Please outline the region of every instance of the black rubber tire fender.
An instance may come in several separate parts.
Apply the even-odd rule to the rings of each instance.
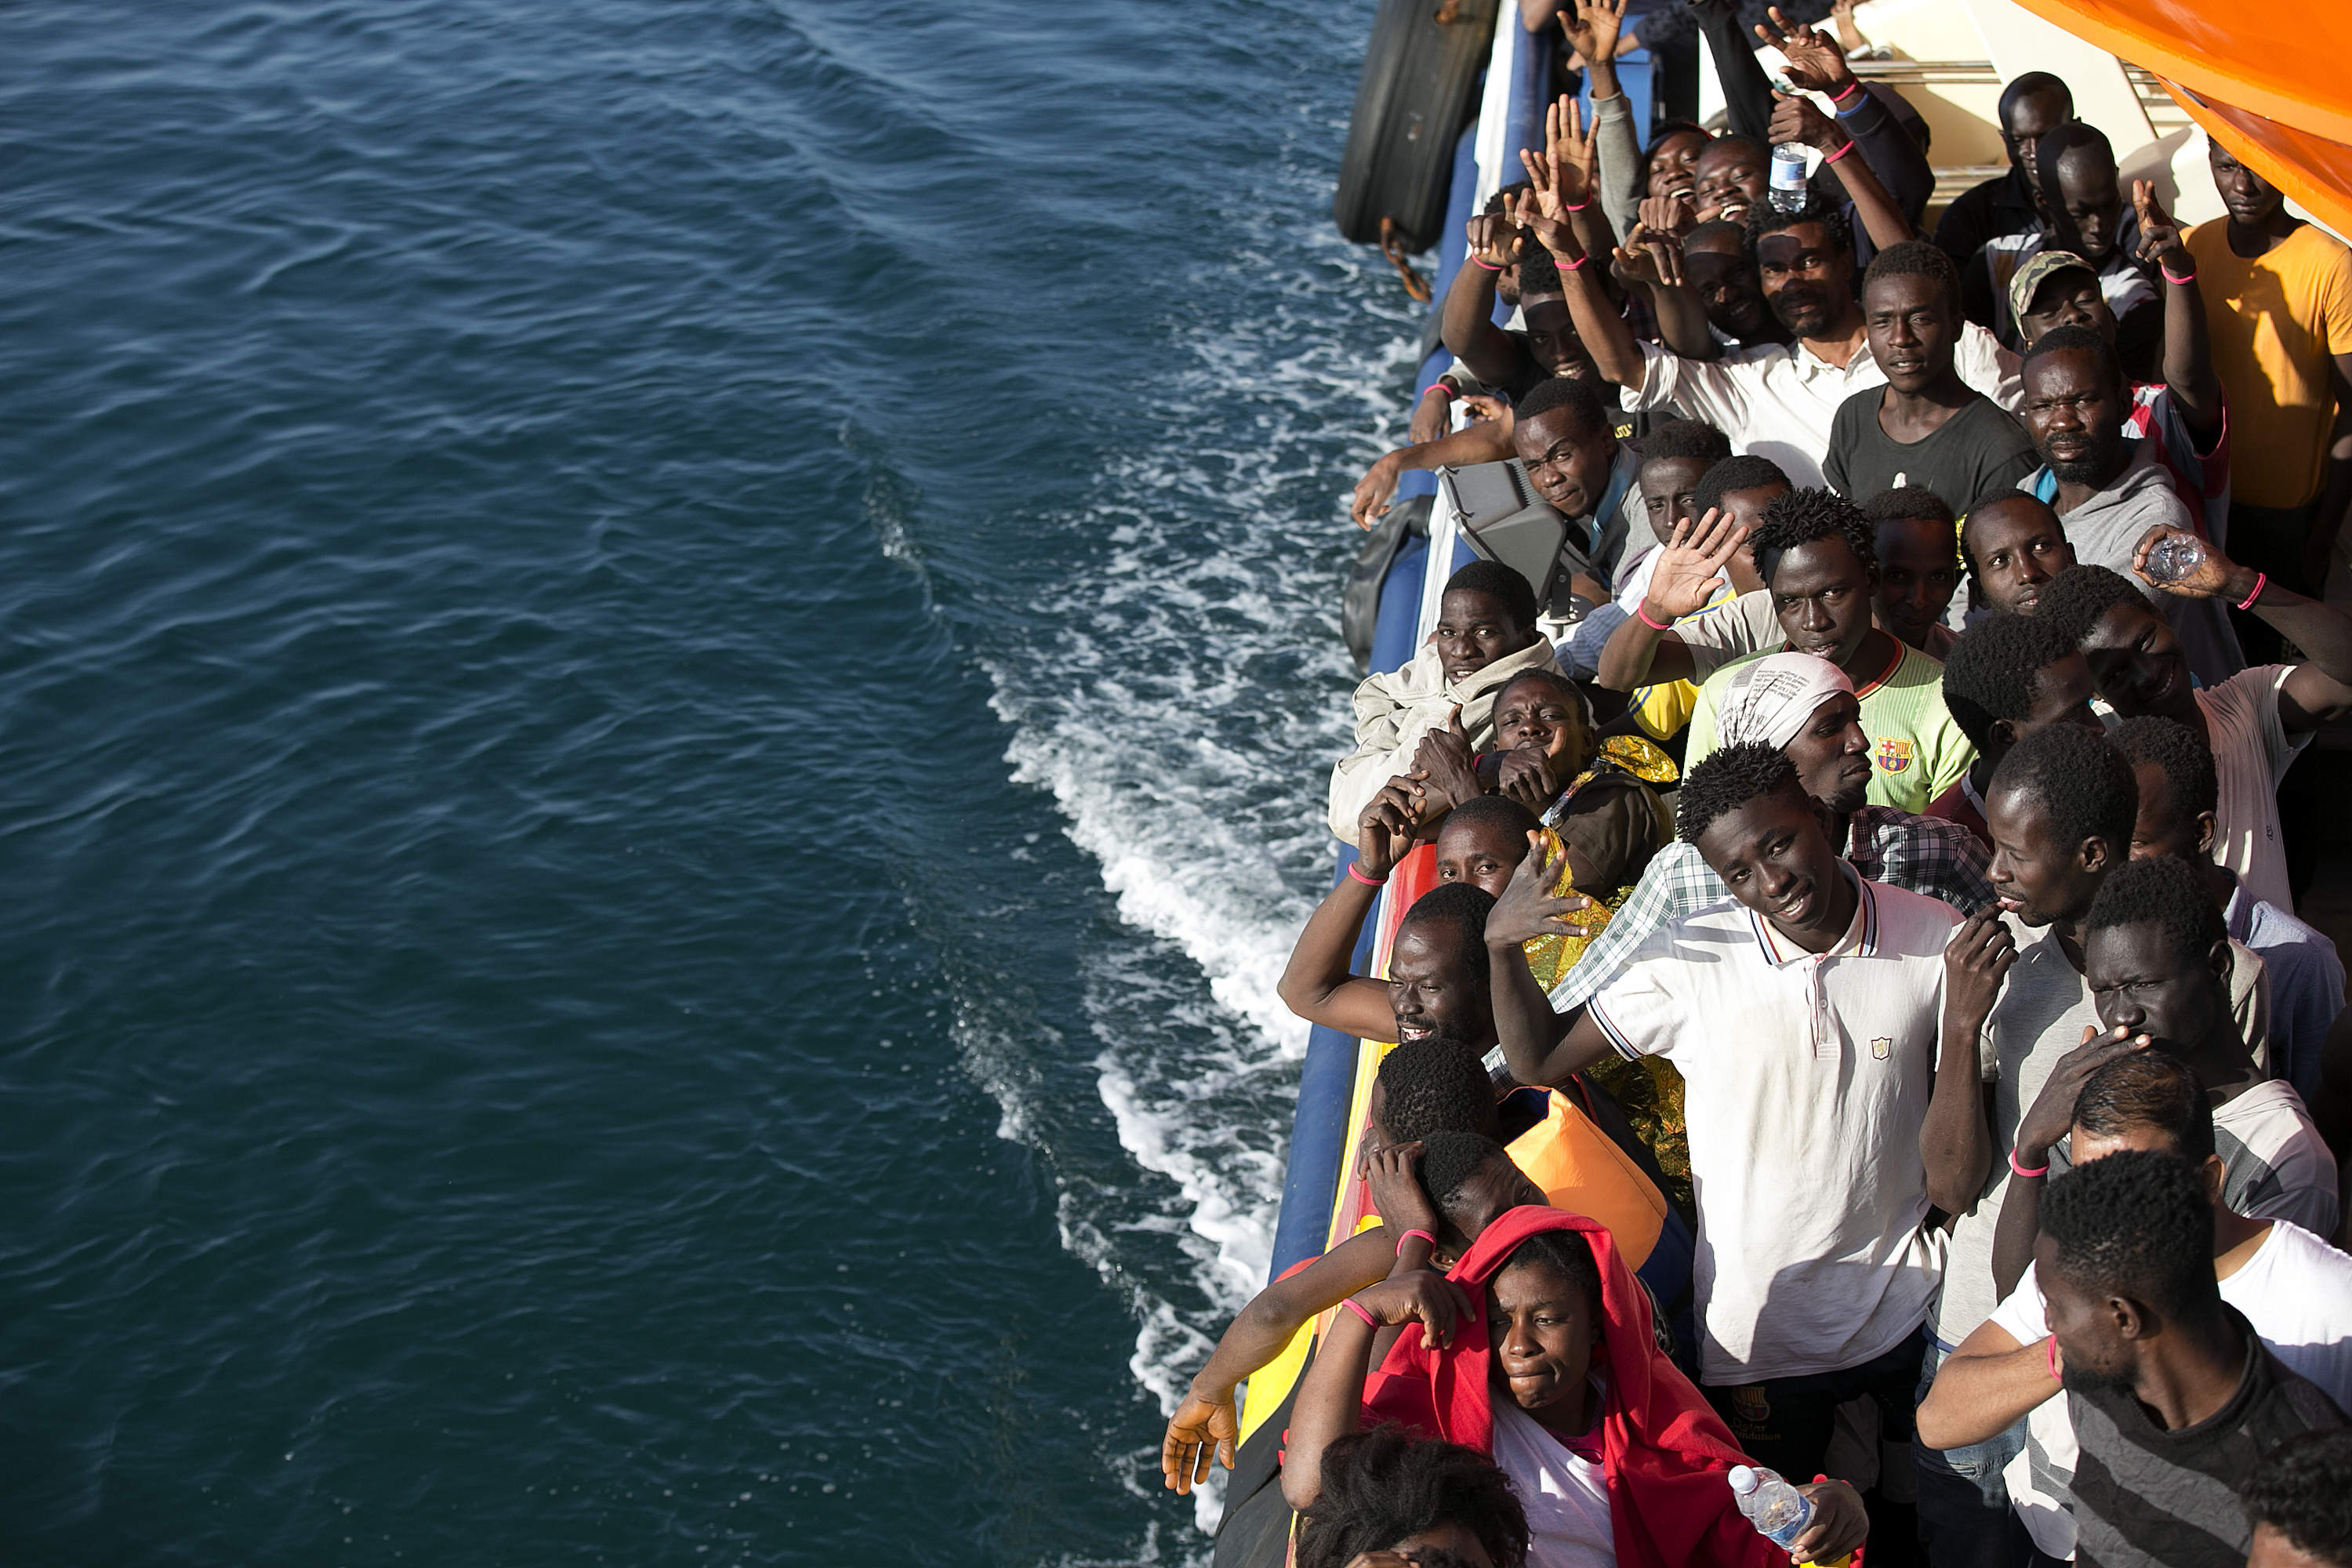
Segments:
[[[1391,218],[1409,251],[1421,252],[1436,243],[1444,216],[1456,142],[1475,108],[1475,91],[1491,47],[1498,0],[1380,0],[1342,158],[1332,214],[1343,237],[1355,243],[1380,244],[1382,218]],[[1451,20],[1436,19],[1450,9]]]

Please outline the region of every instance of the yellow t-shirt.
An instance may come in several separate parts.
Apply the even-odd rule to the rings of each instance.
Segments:
[[[2206,309],[2213,366],[2230,405],[2233,499],[2251,505],[2285,509],[2306,504],[2321,491],[2336,405],[2331,354],[2352,353],[2352,250],[2308,223],[2258,258],[2241,258],[2228,245],[2226,217],[2196,226],[2187,237]]]

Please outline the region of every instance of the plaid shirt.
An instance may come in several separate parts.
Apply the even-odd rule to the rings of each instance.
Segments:
[[[1988,878],[1990,853],[1975,836],[1957,824],[1865,804],[1852,816],[1847,859],[1864,878],[1943,900],[1964,912],[1974,912],[1993,902],[1995,896]],[[1692,845],[1678,838],[1656,854],[1623,906],[1549,995],[1555,1011],[1562,1014],[1584,1005],[1615,976],[1640,944],[1660,928],[1707,906],[1731,899],[1729,889]]]

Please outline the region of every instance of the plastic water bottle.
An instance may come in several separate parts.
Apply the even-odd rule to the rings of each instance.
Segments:
[[[1815,1510],[1811,1500],[1775,1472],[1766,1468],[1734,1467],[1727,1475],[1739,1510],[1759,1531],[1785,1550],[1812,1524]],[[1850,1561],[1850,1554],[1835,1560],[1841,1563]]]
[[[1774,211],[1785,213],[1800,210],[1807,201],[1807,149],[1800,143],[1782,143],[1773,146],[1769,176],[1769,202]]]
[[[2149,550],[2142,574],[2156,584],[2180,582],[2194,574],[2210,556],[2205,547],[2194,535],[2177,532],[2167,535]]]

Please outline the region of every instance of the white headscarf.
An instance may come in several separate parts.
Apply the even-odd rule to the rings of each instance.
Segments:
[[[1850,679],[1831,660],[1808,653],[1779,652],[1739,667],[1730,675],[1719,701],[1717,721],[1718,742],[1724,745],[1759,741],[1779,751],[1802,731],[1819,707],[1836,695],[1853,691]]]

